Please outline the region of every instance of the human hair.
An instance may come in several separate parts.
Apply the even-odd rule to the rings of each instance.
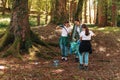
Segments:
[[[87,28],[86,24],[82,24],[82,28],[86,29],[85,30],[85,34],[87,37],[90,33],[89,32],[88,26]]]
[[[79,19],[75,19],[75,21],[80,22],[80,20]]]
[[[65,21],[64,24],[70,23],[69,22],[69,21]]]

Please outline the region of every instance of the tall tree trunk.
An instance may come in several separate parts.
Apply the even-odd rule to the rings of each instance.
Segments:
[[[38,13],[37,18],[37,26],[41,25],[40,24],[40,13]]]
[[[28,50],[32,45],[33,41],[34,42],[38,44],[40,44],[49,48],[50,48],[47,44],[41,41],[30,29],[29,23],[28,20],[28,0],[13,0],[12,16],[11,17],[10,25],[7,29],[4,35],[3,36],[2,38],[1,36],[0,43],[0,50],[4,49],[7,45],[9,47],[6,51],[5,55],[4,53],[3,56],[4,57],[5,57],[9,55],[12,55],[16,57],[21,58],[20,52],[21,50],[25,50],[28,51]]]
[[[117,26],[117,0],[112,0],[112,26]]]
[[[5,15],[5,11],[6,5],[7,0],[2,0],[2,8],[3,6],[2,11],[2,15]]]
[[[83,4],[83,0],[79,0],[78,3],[77,9],[75,14],[75,18],[73,19],[82,19],[82,12]]]
[[[94,0],[94,18],[93,23],[96,24],[97,12],[97,2],[98,1]]]
[[[48,20],[48,0],[46,0],[46,11],[45,20],[45,24],[47,24]]]
[[[105,27],[107,24],[107,1],[105,0],[98,0],[98,26],[101,27]]]
[[[52,17],[52,21],[51,22],[56,24],[60,24],[64,22],[64,21],[68,21],[69,18],[68,13],[66,7],[67,0],[55,0],[55,2],[54,11],[52,15],[55,15],[53,16]],[[53,10],[53,9],[52,8],[52,10]]]
[[[89,0],[89,22],[91,25],[91,2],[90,4],[91,0]]]
[[[30,12],[32,4],[32,0],[28,0],[28,9]]]
[[[70,3],[70,16],[69,14],[70,18],[70,21],[74,22],[73,21],[74,16],[75,18],[75,15],[74,15],[76,11],[76,6],[77,8],[76,4],[77,4],[76,0],[72,0]]]
[[[84,3],[84,23],[87,23],[87,14],[86,16],[87,12],[87,0],[85,0]]]

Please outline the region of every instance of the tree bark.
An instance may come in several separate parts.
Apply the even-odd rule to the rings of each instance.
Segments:
[[[117,26],[117,0],[112,0],[112,22],[111,26],[115,26],[113,27]]]
[[[97,12],[97,2],[98,1],[94,0],[94,18],[93,23],[96,24]]]
[[[86,16],[87,12],[87,0],[85,0],[84,3],[84,23],[87,23],[87,14]]]
[[[75,18],[73,19],[82,19],[82,12],[83,4],[83,0],[79,0],[77,8],[75,15]]]
[[[91,25],[91,4],[90,1],[92,0],[89,0],[89,22]]]
[[[41,25],[40,24],[40,14],[38,12],[37,19],[37,26]]]
[[[2,7],[3,7],[2,11],[2,15],[5,15],[5,11],[6,5],[7,0],[1,0],[2,2]]]
[[[98,0],[98,26],[101,27],[105,27],[107,24],[107,1],[105,0]]]
[[[55,0],[55,6],[53,7],[54,9],[54,11],[52,15],[55,15],[53,16],[52,17],[52,21],[50,22],[57,24],[62,24],[64,22],[69,20],[68,12],[67,11],[66,6],[67,0]],[[52,8],[52,10],[53,10],[53,9]]]
[[[70,16],[70,21],[74,22],[73,21],[73,19],[74,19],[77,6],[76,7],[77,3],[75,0],[72,0],[70,3],[70,13],[69,18]]]
[[[3,36],[2,38],[1,36],[0,43],[0,50],[4,49],[7,45],[8,49],[7,48],[6,53],[3,54],[3,58],[4,57],[11,55],[12,55],[21,59],[21,55],[20,54],[21,50],[28,51],[30,47],[31,48],[33,44],[34,43],[35,43],[45,46],[50,49],[52,49],[48,46],[50,45],[48,45],[39,39],[38,36],[33,33],[30,28],[29,23],[28,16],[29,18],[28,13],[28,0],[13,0],[12,16],[11,17],[10,25],[7,29],[4,35]]]

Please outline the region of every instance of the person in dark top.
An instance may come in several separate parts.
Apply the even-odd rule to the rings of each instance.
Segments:
[[[92,52],[92,49],[91,46],[92,48],[91,44],[90,40],[91,42],[91,37],[96,35],[91,31],[90,31],[86,25],[84,23],[82,26],[82,32],[80,34],[80,40],[81,42],[79,48],[79,58],[80,66],[79,64],[80,69],[83,69],[88,70],[89,54]]]

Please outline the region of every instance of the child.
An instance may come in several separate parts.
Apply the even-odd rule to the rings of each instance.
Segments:
[[[84,23],[82,26],[82,32],[80,34],[80,39],[81,41],[79,49],[80,54],[79,52],[79,57],[80,67],[79,65],[80,69],[83,69],[88,70],[89,54],[90,54],[92,50],[91,46],[91,42],[89,41],[91,41],[91,37],[94,36],[94,33],[88,29],[88,28]]]
[[[61,32],[61,36],[59,40],[60,47],[62,55],[62,60],[63,60],[67,61],[68,59],[67,60],[68,52],[68,48],[69,42],[68,35],[71,31],[71,29],[68,21],[64,23],[65,24],[58,27],[61,27],[62,31]]]
[[[81,23],[79,19],[76,19],[74,22],[75,26],[74,26],[72,38],[74,42],[78,43],[78,45],[80,45],[80,39],[79,41],[80,37],[80,34],[82,30],[81,25]],[[76,47],[75,58],[75,62],[79,62],[79,46],[78,46]]]

